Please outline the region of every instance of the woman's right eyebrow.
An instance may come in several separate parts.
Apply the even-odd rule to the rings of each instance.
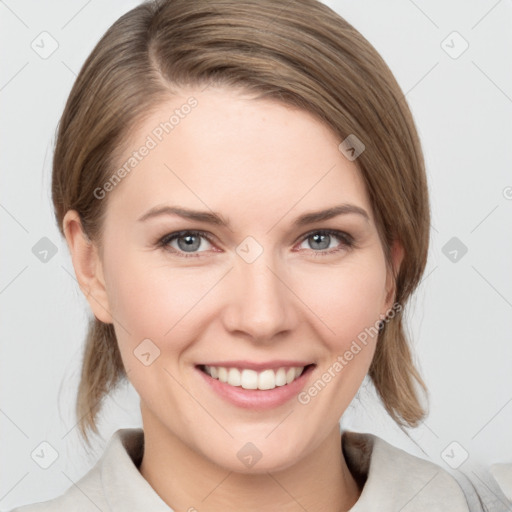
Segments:
[[[164,215],[176,215],[188,219],[212,224],[225,226],[229,227],[229,222],[224,219],[220,214],[213,212],[194,210],[182,207],[177,207],[164,205],[162,206],[156,206],[152,208],[144,214],[138,219],[138,222],[143,222],[149,219]]]

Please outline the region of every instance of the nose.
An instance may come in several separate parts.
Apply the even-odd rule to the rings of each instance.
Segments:
[[[235,268],[230,272],[229,297],[223,316],[226,329],[236,336],[242,334],[254,341],[260,343],[270,343],[274,341],[276,336],[293,330],[298,319],[295,297],[287,282],[287,275],[277,263],[269,252],[264,251],[254,262],[248,263],[238,256],[235,261]]]

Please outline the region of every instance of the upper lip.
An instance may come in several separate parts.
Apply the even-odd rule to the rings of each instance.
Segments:
[[[202,363],[202,365],[209,366],[232,368],[249,369],[260,371],[267,369],[277,369],[283,367],[287,368],[292,367],[304,367],[314,363],[307,361],[274,360],[265,362],[254,362],[243,360],[237,360],[233,361],[223,361]]]

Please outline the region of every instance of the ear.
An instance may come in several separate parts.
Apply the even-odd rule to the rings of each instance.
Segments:
[[[83,231],[81,221],[78,213],[74,210],[68,210],[65,215],[63,221],[63,227],[68,247],[70,251],[73,265],[78,282],[81,290],[84,294],[96,318],[105,323],[112,323],[112,318],[108,301],[103,273],[102,263],[96,246],[87,236]]]
[[[384,314],[393,306],[396,294],[396,288],[395,277],[398,273],[404,256],[404,250],[401,241],[395,240],[391,247],[391,269],[388,269],[386,281],[386,300],[385,302],[386,310]]]

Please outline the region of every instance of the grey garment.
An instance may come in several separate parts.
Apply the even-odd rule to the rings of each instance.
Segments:
[[[492,477],[493,481],[497,483],[503,493],[503,496],[508,500],[511,505],[511,511],[512,509],[512,462],[510,463],[496,463],[490,466],[489,472]]]
[[[463,489],[470,507],[471,512],[512,512],[512,464],[495,464],[488,468],[477,461],[468,461],[464,463],[464,472],[459,471],[457,475],[459,482]]]
[[[389,444],[382,439],[372,434],[342,431],[342,448],[348,465],[355,478],[364,484],[360,498],[349,512],[367,512],[371,511],[388,512],[434,512],[438,511],[465,512],[470,510],[463,491],[455,479],[448,472],[431,462],[419,458]],[[140,473],[138,468],[142,459],[144,444],[144,437],[142,428],[124,428],[116,431],[111,437],[101,458],[79,481],[60,496],[48,501],[19,507],[10,512],[128,512],[133,511],[170,512],[174,511],[158,495]]]

